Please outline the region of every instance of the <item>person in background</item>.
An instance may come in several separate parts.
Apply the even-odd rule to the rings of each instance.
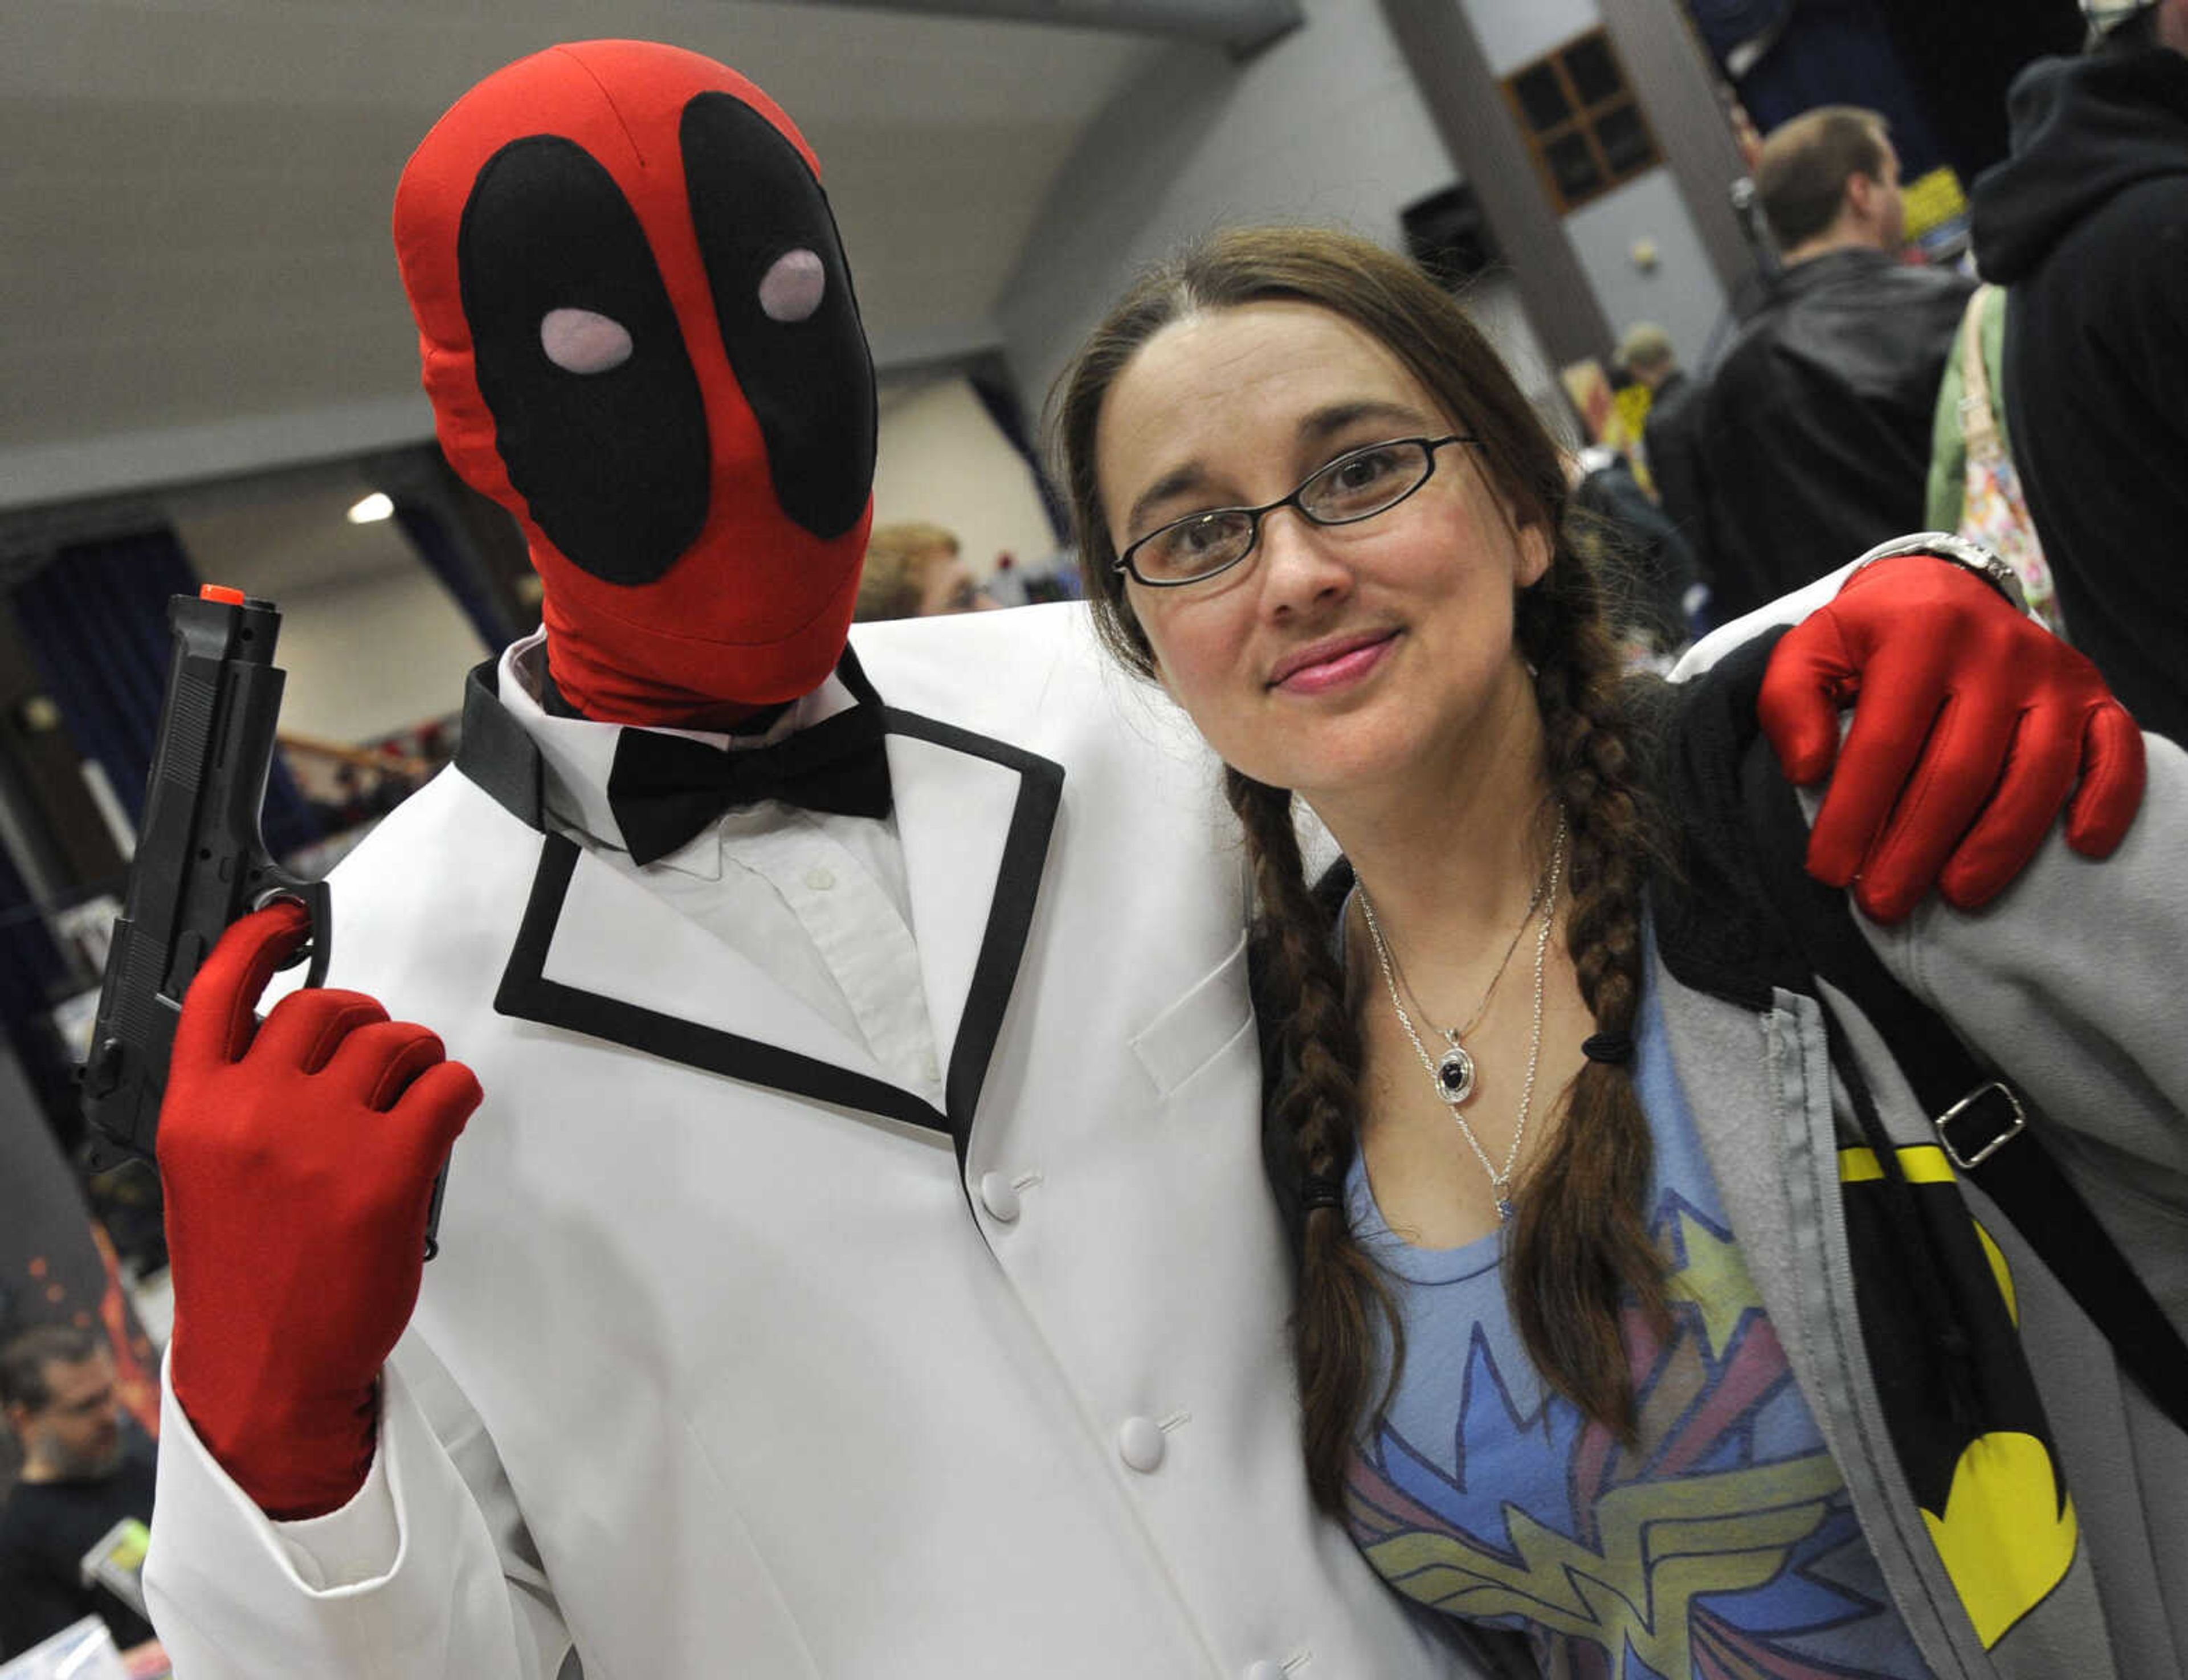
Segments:
[[[1560,455],[1516,383],[1450,296],[1401,260],[1355,238],[1288,228],[1229,231],[1142,281],[1065,375],[1056,424],[1099,626],[1126,668],[1159,681],[1221,757],[1258,888],[1249,960],[1264,1047],[1266,1163],[1300,1263],[1294,1337],[1310,1485],[1383,1576],[1480,1658],[1545,1676],[2179,1680],[2188,1555],[2178,1526],[2188,1436],[2098,1330],[2100,1301],[2067,1294],[2005,1204],[1961,1194],[1935,1129],[1870,1018],[1824,1001],[1783,916],[1811,832],[1751,722],[1762,666],[1752,648],[1682,687],[1621,679],[1594,567],[1572,539]],[[2188,1203],[2188,1052],[2172,983],[2188,927],[2188,755],[2151,738],[2148,804],[2124,829],[2112,786],[2145,762],[2146,739],[2116,703],[2084,712],[2084,775],[2065,824],[1983,916],[1925,908],[1903,927],[1846,930],[2028,1100],[2027,1129],[2068,1149],[2123,1259],[2180,1322],[2188,1294],[2177,1260]],[[1296,824],[1303,799],[1344,852],[1343,863],[1311,888]],[[2103,869],[2072,854],[2095,826],[2124,839]],[[1825,758],[1838,737],[1828,703],[1811,713]],[[1864,567],[1827,613],[1865,593]],[[2065,1186],[2033,1205],[2057,1221]]]
[[[2055,633],[2072,637],[2061,616],[2054,578],[2027,503],[2005,415],[2003,352],[2005,292],[1988,282],[1973,293],[1944,373],[1937,403],[1924,523],[1931,532],[1956,533],[1998,555],[2014,571],[2032,614]]]
[[[1642,488],[1624,454],[1606,446],[1592,445],[1567,458],[1566,469],[1574,505],[1593,521],[1584,537],[1604,569],[1608,588],[1614,597],[1610,612],[1621,634],[1643,657],[1667,659],[1692,640],[1686,609],[1687,596],[1696,578],[1693,554],[1666,512]]]
[[[1771,299],[1745,327],[1711,376],[1700,428],[1711,522],[1708,547],[1718,618],[1737,616],[1838,566],[1849,556],[1920,525],[1936,401],[1943,369],[1973,283],[1964,277],[1900,262],[1905,226],[1898,162],[1881,116],[1854,107],[1829,106],[1808,112],[1774,131],[1765,142],[1755,186],[1785,264]]]
[[[1693,579],[1708,585],[1713,575],[1708,548],[1708,507],[1700,432],[1705,386],[1679,366],[1668,333],[1656,323],[1641,322],[1631,326],[1621,340],[1615,357],[1616,365],[1652,393],[1644,431],[1644,448],[1658,504],[1693,558]]]
[[[860,622],[929,616],[991,609],[997,606],[974,579],[961,556],[959,538],[945,528],[922,521],[877,527],[870,537],[865,568],[859,588],[854,619]]]
[[[1972,246],[1982,276],[2007,288],[2002,392],[2016,463],[2069,631],[2146,728],[2188,741],[2188,568],[2181,542],[2188,521],[2188,0],[2089,8],[2097,37],[2089,55],[2038,61],[2021,75],[2011,89],[2012,155],[1978,179],[1971,200]]]
[[[80,1561],[116,1524],[127,1517],[149,1523],[153,1508],[155,1458],[149,1439],[126,1423],[117,1395],[114,1358],[97,1333],[70,1325],[51,1325],[25,1331],[0,1348],[0,1404],[24,1453],[20,1480],[0,1512],[0,1658],[19,1654],[89,1615],[102,1617],[124,1649],[153,1638],[144,1617],[105,1589],[82,1584]]]

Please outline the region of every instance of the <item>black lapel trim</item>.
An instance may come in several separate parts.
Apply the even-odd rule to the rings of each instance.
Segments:
[[[582,849],[564,835],[546,835],[520,933],[495,998],[496,1012],[624,1045],[675,1063],[747,1082],[793,1092],[839,1107],[874,1113],[928,1130],[950,1131],[948,1119],[908,1091],[831,1063],[544,978],[544,966]]]
[[[544,831],[542,759],[535,742],[498,698],[498,659],[488,659],[472,668],[467,675],[455,768],[516,819],[534,831]]]
[[[813,1057],[545,978],[543,969],[582,848],[564,836],[546,834],[522,923],[495,998],[496,1012],[624,1045],[678,1063],[947,1135],[962,1166],[973,1120],[1029,935],[1064,777],[1063,767],[1036,754],[922,715],[881,706],[887,730],[990,760],[1018,772],[1020,782],[985,929],[945,1076],[944,1112],[899,1087]],[[541,831],[540,759],[532,739],[498,702],[494,662],[475,668],[468,683],[459,770],[527,826]],[[878,703],[848,649],[841,671],[853,693],[864,703]]]
[[[911,736],[1005,765],[1018,772],[1020,783],[984,935],[945,1076],[945,1098],[949,1125],[961,1168],[969,1146],[971,1128],[1029,936],[1064,777],[1061,764],[1020,748],[917,714],[883,707],[886,726],[891,733]]]

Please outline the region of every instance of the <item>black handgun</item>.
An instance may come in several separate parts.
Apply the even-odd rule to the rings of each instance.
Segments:
[[[123,912],[115,924],[82,1087],[84,1114],[99,1134],[136,1155],[153,1156],[181,1001],[206,956],[231,922],[280,897],[302,901],[311,924],[306,986],[323,984],[331,949],[331,905],[328,884],[289,874],[266,850],[259,820],[274,756],[285,674],[272,664],[281,617],[274,603],[210,584],[196,597],[173,595],[168,608],[175,648],[149,773],[143,831],[129,872]],[[428,1215],[426,1259],[434,1258],[448,1168],[436,1180]]]
[[[201,962],[230,923],[276,898],[292,897],[305,904],[312,923],[307,985],[323,982],[331,945],[330,902],[327,885],[288,874],[265,849],[259,818],[274,754],[285,674],[272,663],[281,617],[274,603],[209,585],[199,597],[173,595],[168,606],[174,649],[148,783],[143,830],[128,875],[124,910],[115,924],[82,1086],[84,1115],[99,1133],[135,1154],[152,1155],[181,1002]]]

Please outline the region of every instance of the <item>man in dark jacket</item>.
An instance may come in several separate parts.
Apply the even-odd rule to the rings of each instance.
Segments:
[[[2007,421],[2027,499],[2053,572],[2068,635],[2095,662],[2143,727],[2188,742],[2188,0],[2165,0],[2133,10],[2086,58],[2042,59],[2021,75],[2011,90],[2012,155],[1979,181],[1972,201],[1973,245],[1984,275],[2009,287],[2003,364]]]
[[[87,1615],[100,1615],[124,1649],[152,1638],[152,1629],[138,1611],[102,1587],[87,1587],[82,1580],[81,1560],[124,1518],[149,1522],[153,1505],[155,1465],[151,1444],[127,1426],[117,1398],[114,1361],[104,1341],[91,1330],[55,1324],[26,1331],[0,1349],[0,1407],[24,1451],[21,1480],[0,1510],[0,1657],[20,1654]]]
[[[1785,266],[1768,302],[1746,326],[1714,373],[1706,400],[1703,430],[1717,617],[1728,618],[1813,579],[1880,542],[1920,527],[1937,392],[1972,284],[1959,275],[1900,262],[1905,228],[1898,161],[1880,116],[1853,107],[1813,110],[1775,130],[1765,143],[1755,183]]]

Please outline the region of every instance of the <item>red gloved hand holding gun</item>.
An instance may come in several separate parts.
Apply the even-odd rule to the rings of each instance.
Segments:
[[[206,1446],[267,1514],[284,1520],[326,1514],[349,1501],[369,1472],[376,1430],[378,1375],[417,1301],[432,1183],[482,1093],[475,1077],[423,1026],[391,1021],[380,1004],[356,992],[309,988],[285,997],[260,1024],[254,1008],[274,969],[302,942],[308,924],[300,906],[285,902],[239,922],[217,946],[189,989],[177,1032],[158,1143],[177,1307],[170,1374],[176,1395]]]

